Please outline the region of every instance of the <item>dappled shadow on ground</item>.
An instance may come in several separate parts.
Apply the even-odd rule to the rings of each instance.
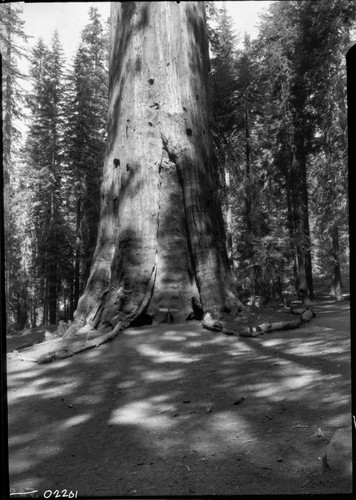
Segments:
[[[350,345],[348,304],[330,304],[316,306],[317,317],[310,326],[287,332],[273,332],[254,339],[230,337],[204,330],[198,322],[176,325],[163,325],[125,330],[113,341],[98,348],[49,365],[40,365],[12,359],[8,362],[9,410],[10,484],[14,492],[33,487],[41,494],[48,489],[77,489],[80,496],[193,495],[291,493],[335,493],[351,491],[351,478],[341,479],[322,468],[322,456],[335,429],[351,422],[350,395]]]

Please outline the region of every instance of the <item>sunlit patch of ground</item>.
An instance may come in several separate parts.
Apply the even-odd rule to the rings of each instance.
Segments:
[[[95,349],[49,365],[38,365],[8,357],[10,475],[11,487],[17,491],[32,487],[42,493],[48,489],[73,489],[83,496],[138,496],[339,493],[351,492],[351,477],[338,477],[332,470],[323,470],[322,457],[335,429],[351,422],[351,397],[349,309],[342,305],[330,303],[316,306],[317,315],[311,324],[297,330],[272,332],[253,339],[233,337],[204,330],[198,322],[131,329],[121,332],[116,339]]]

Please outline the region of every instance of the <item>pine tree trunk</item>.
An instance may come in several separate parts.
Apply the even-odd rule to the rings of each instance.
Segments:
[[[227,167],[224,165],[225,182],[226,192],[226,242],[228,257],[229,264],[232,269],[233,267],[233,255],[232,232],[232,212],[230,200],[230,174]]]
[[[254,261],[254,252],[253,243],[254,229],[252,219],[252,187],[251,164],[250,130],[249,128],[248,111],[248,107],[246,102],[245,107],[245,157],[246,179],[246,198],[245,202],[246,218],[246,225],[248,241],[247,249],[247,258],[252,261]],[[250,266],[250,282],[252,286],[251,294],[254,296],[258,295],[260,290],[258,280],[258,266],[254,264]]]
[[[249,236],[252,237],[253,232],[252,219],[252,186],[251,169],[250,154],[251,150],[249,140],[250,142],[250,135],[248,119],[248,109],[246,104],[245,113],[245,151],[246,173],[247,186],[246,193],[246,215],[247,231]]]
[[[78,303],[80,292],[80,259],[81,255],[80,248],[80,242],[81,238],[80,234],[81,216],[81,198],[79,194],[78,195],[76,206],[76,240],[75,255],[74,278],[74,301],[75,307]]]
[[[73,317],[76,305],[75,299],[75,295],[74,291],[75,287],[74,283],[75,279],[74,277],[75,275],[75,259],[74,261],[72,257],[70,279],[69,289],[70,288],[69,294],[70,292],[69,312],[69,316],[70,320],[73,320]]]
[[[46,276],[43,283],[43,325],[48,325],[48,277]],[[46,272],[47,270],[47,264],[46,266]]]
[[[35,328],[37,325],[37,315],[35,301],[32,306],[31,323],[31,328]]]
[[[49,266],[48,287],[48,302],[49,324],[56,324],[57,312],[57,270],[56,259],[55,254],[52,254],[53,263],[51,261]],[[56,250],[54,248],[54,253]]]
[[[214,168],[208,121],[207,93],[209,60],[204,5],[200,2],[124,2],[111,4],[112,36],[108,139],[101,192],[101,212],[97,243],[89,279],[75,314],[75,324],[66,334],[71,334],[83,324],[101,330],[120,324],[125,327],[143,312],[153,313],[157,322],[169,308],[176,320],[183,320],[191,310],[191,296],[200,297],[204,308],[215,313],[222,307],[238,308],[241,304],[234,292],[232,275],[228,262],[223,221]]]
[[[332,228],[332,234],[331,232],[332,242],[332,256],[333,264],[332,275],[332,279],[331,294],[335,297],[336,301],[343,301],[342,292],[341,265],[340,264],[340,254],[339,231],[338,224],[334,224]]]
[[[300,137],[295,138],[296,150],[292,155],[289,185],[291,191],[290,200],[290,212],[289,219],[292,230],[290,232],[294,240],[296,255],[295,269],[297,274],[296,284],[298,296],[305,303],[309,303],[313,294],[312,279],[311,258],[309,228],[308,199],[306,176],[306,162]]]
[[[307,184],[307,174],[306,159],[303,153],[301,161],[301,174],[300,178],[301,188],[301,200],[303,215],[303,227],[304,237],[306,244],[304,248],[305,256],[305,266],[306,278],[308,293],[308,297],[313,300],[314,296],[314,292],[312,270],[311,238],[310,237],[309,209],[308,191]]]
[[[57,312],[57,278],[58,280],[57,271],[58,273],[57,264],[58,250],[56,238],[56,233],[53,227],[56,216],[56,210],[53,190],[51,193],[50,214],[50,223],[49,227],[50,235],[49,251],[47,256],[48,270],[48,302],[49,324],[56,324]],[[54,162],[52,158],[52,172],[54,172]]]

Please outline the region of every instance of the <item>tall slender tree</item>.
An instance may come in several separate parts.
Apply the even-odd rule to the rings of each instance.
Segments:
[[[301,20],[304,14],[305,2],[287,2],[282,5],[278,3],[273,4],[261,27],[259,41],[264,53],[264,62],[269,79],[272,83],[272,96],[274,96],[278,115],[279,125],[276,137],[279,144],[278,148],[277,163],[284,173],[287,199],[289,230],[295,253],[295,261],[294,266],[297,291],[306,302],[313,297],[313,290],[311,264],[311,247],[309,221],[307,179],[307,158],[310,148],[314,124],[307,105],[308,93],[308,80],[311,61],[304,46],[304,33],[301,27]]]
[[[258,182],[259,173],[257,169],[258,147],[256,139],[256,122],[258,115],[261,111],[261,96],[258,87],[259,70],[253,45],[249,36],[245,35],[243,48],[240,52],[236,65],[237,81],[237,94],[238,98],[236,102],[237,112],[239,119],[236,129],[236,140],[241,146],[239,163],[243,172],[241,180],[244,193],[244,206],[242,210],[244,215],[244,234],[239,244],[241,257],[248,264],[252,295],[259,295],[261,290],[259,277],[260,267],[256,258],[257,254],[255,250],[258,245],[258,237],[260,237],[263,218],[260,209]]]
[[[325,139],[325,132],[330,136],[330,122],[337,123],[335,112],[331,119],[330,109],[331,103],[335,98],[335,84],[332,77],[334,69],[340,79],[340,64],[336,70],[332,54],[335,50],[339,55],[337,38],[344,37],[354,23],[354,3],[347,0],[338,3],[333,0],[328,0],[324,2],[292,1],[272,4],[269,14],[265,18],[260,28],[259,42],[265,68],[266,80],[270,82],[271,94],[274,104],[275,112],[274,125],[276,142],[274,159],[285,179],[285,191],[288,210],[288,225],[295,257],[294,266],[297,289],[304,299],[313,298],[312,261],[310,224],[310,173],[312,160],[315,156],[318,135]],[[331,238],[335,243],[335,252],[337,253],[337,230]],[[328,141],[330,153],[331,141]],[[324,155],[326,144],[324,139]],[[338,156],[340,150],[336,148]]]
[[[19,295],[26,298],[26,281],[21,274],[20,264],[21,260],[21,251],[17,236],[19,231],[16,220],[15,209],[13,205],[14,191],[10,181],[14,175],[14,166],[19,150],[18,144],[21,138],[21,128],[19,124],[23,117],[22,112],[22,106],[24,99],[24,93],[20,83],[24,76],[18,69],[19,60],[27,57],[26,50],[27,37],[24,31],[24,22],[21,17],[22,9],[20,5],[8,3],[0,5],[0,45],[2,57],[2,81],[3,97],[2,101],[3,123],[3,162],[4,204],[5,268],[5,287],[7,299],[7,313],[9,320],[14,319],[22,327],[26,322],[26,311],[24,307],[25,298],[20,302]]]
[[[236,37],[233,32],[231,17],[228,13],[225,5],[220,8],[210,5],[209,12],[210,38],[212,55],[211,60],[210,86],[211,102],[211,126],[214,149],[217,159],[224,211],[226,231],[228,256],[230,264],[233,265],[232,228],[231,185],[231,175],[232,163],[235,159],[233,139],[237,119],[235,98],[236,90]]]
[[[95,246],[99,216],[101,171],[105,148],[107,108],[108,78],[108,40],[97,9],[91,8],[89,12],[90,21],[83,31],[81,43],[74,60],[73,70],[69,76],[70,89],[67,101],[66,122],[66,135],[65,148],[67,185],[69,189],[67,195],[74,204],[72,211],[75,215],[74,270],[73,291],[71,303],[71,314],[72,314],[88,277],[93,253]]]
[[[323,260],[328,263],[327,268],[330,273],[330,284],[331,294],[338,300],[342,300],[342,281],[341,276],[342,250],[345,246],[345,238],[348,232],[348,193],[347,170],[347,121],[346,98],[346,62],[345,55],[351,43],[351,31],[356,25],[356,5],[346,0],[338,2],[329,0],[319,5],[310,5],[305,28],[313,45],[308,47],[316,63],[311,77],[312,90],[310,102],[313,107],[319,111],[318,116],[317,132],[315,138],[315,159],[311,173],[310,183],[313,189],[312,206],[316,221],[314,232],[319,241]]]
[[[34,221],[36,240],[36,248],[35,252],[36,264],[42,284],[43,306],[43,323],[56,323],[59,292],[61,283],[60,276],[61,258],[63,250],[66,246],[66,232],[63,214],[63,202],[61,194],[62,170],[63,102],[63,57],[61,45],[56,32],[53,37],[51,47],[47,48],[40,39],[33,51],[31,59],[31,76],[33,80],[33,91],[28,100],[32,115],[28,142],[30,167],[34,173],[35,191],[32,216]]]

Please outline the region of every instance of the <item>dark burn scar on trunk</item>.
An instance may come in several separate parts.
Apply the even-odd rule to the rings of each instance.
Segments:
[[[186,130],[187,136],[192,136],[192,129],[191,128],[187,128]]]
[[[120,167],[120,160],[115,158],[113,161],[114,166],[116,169],[119,165]]]

